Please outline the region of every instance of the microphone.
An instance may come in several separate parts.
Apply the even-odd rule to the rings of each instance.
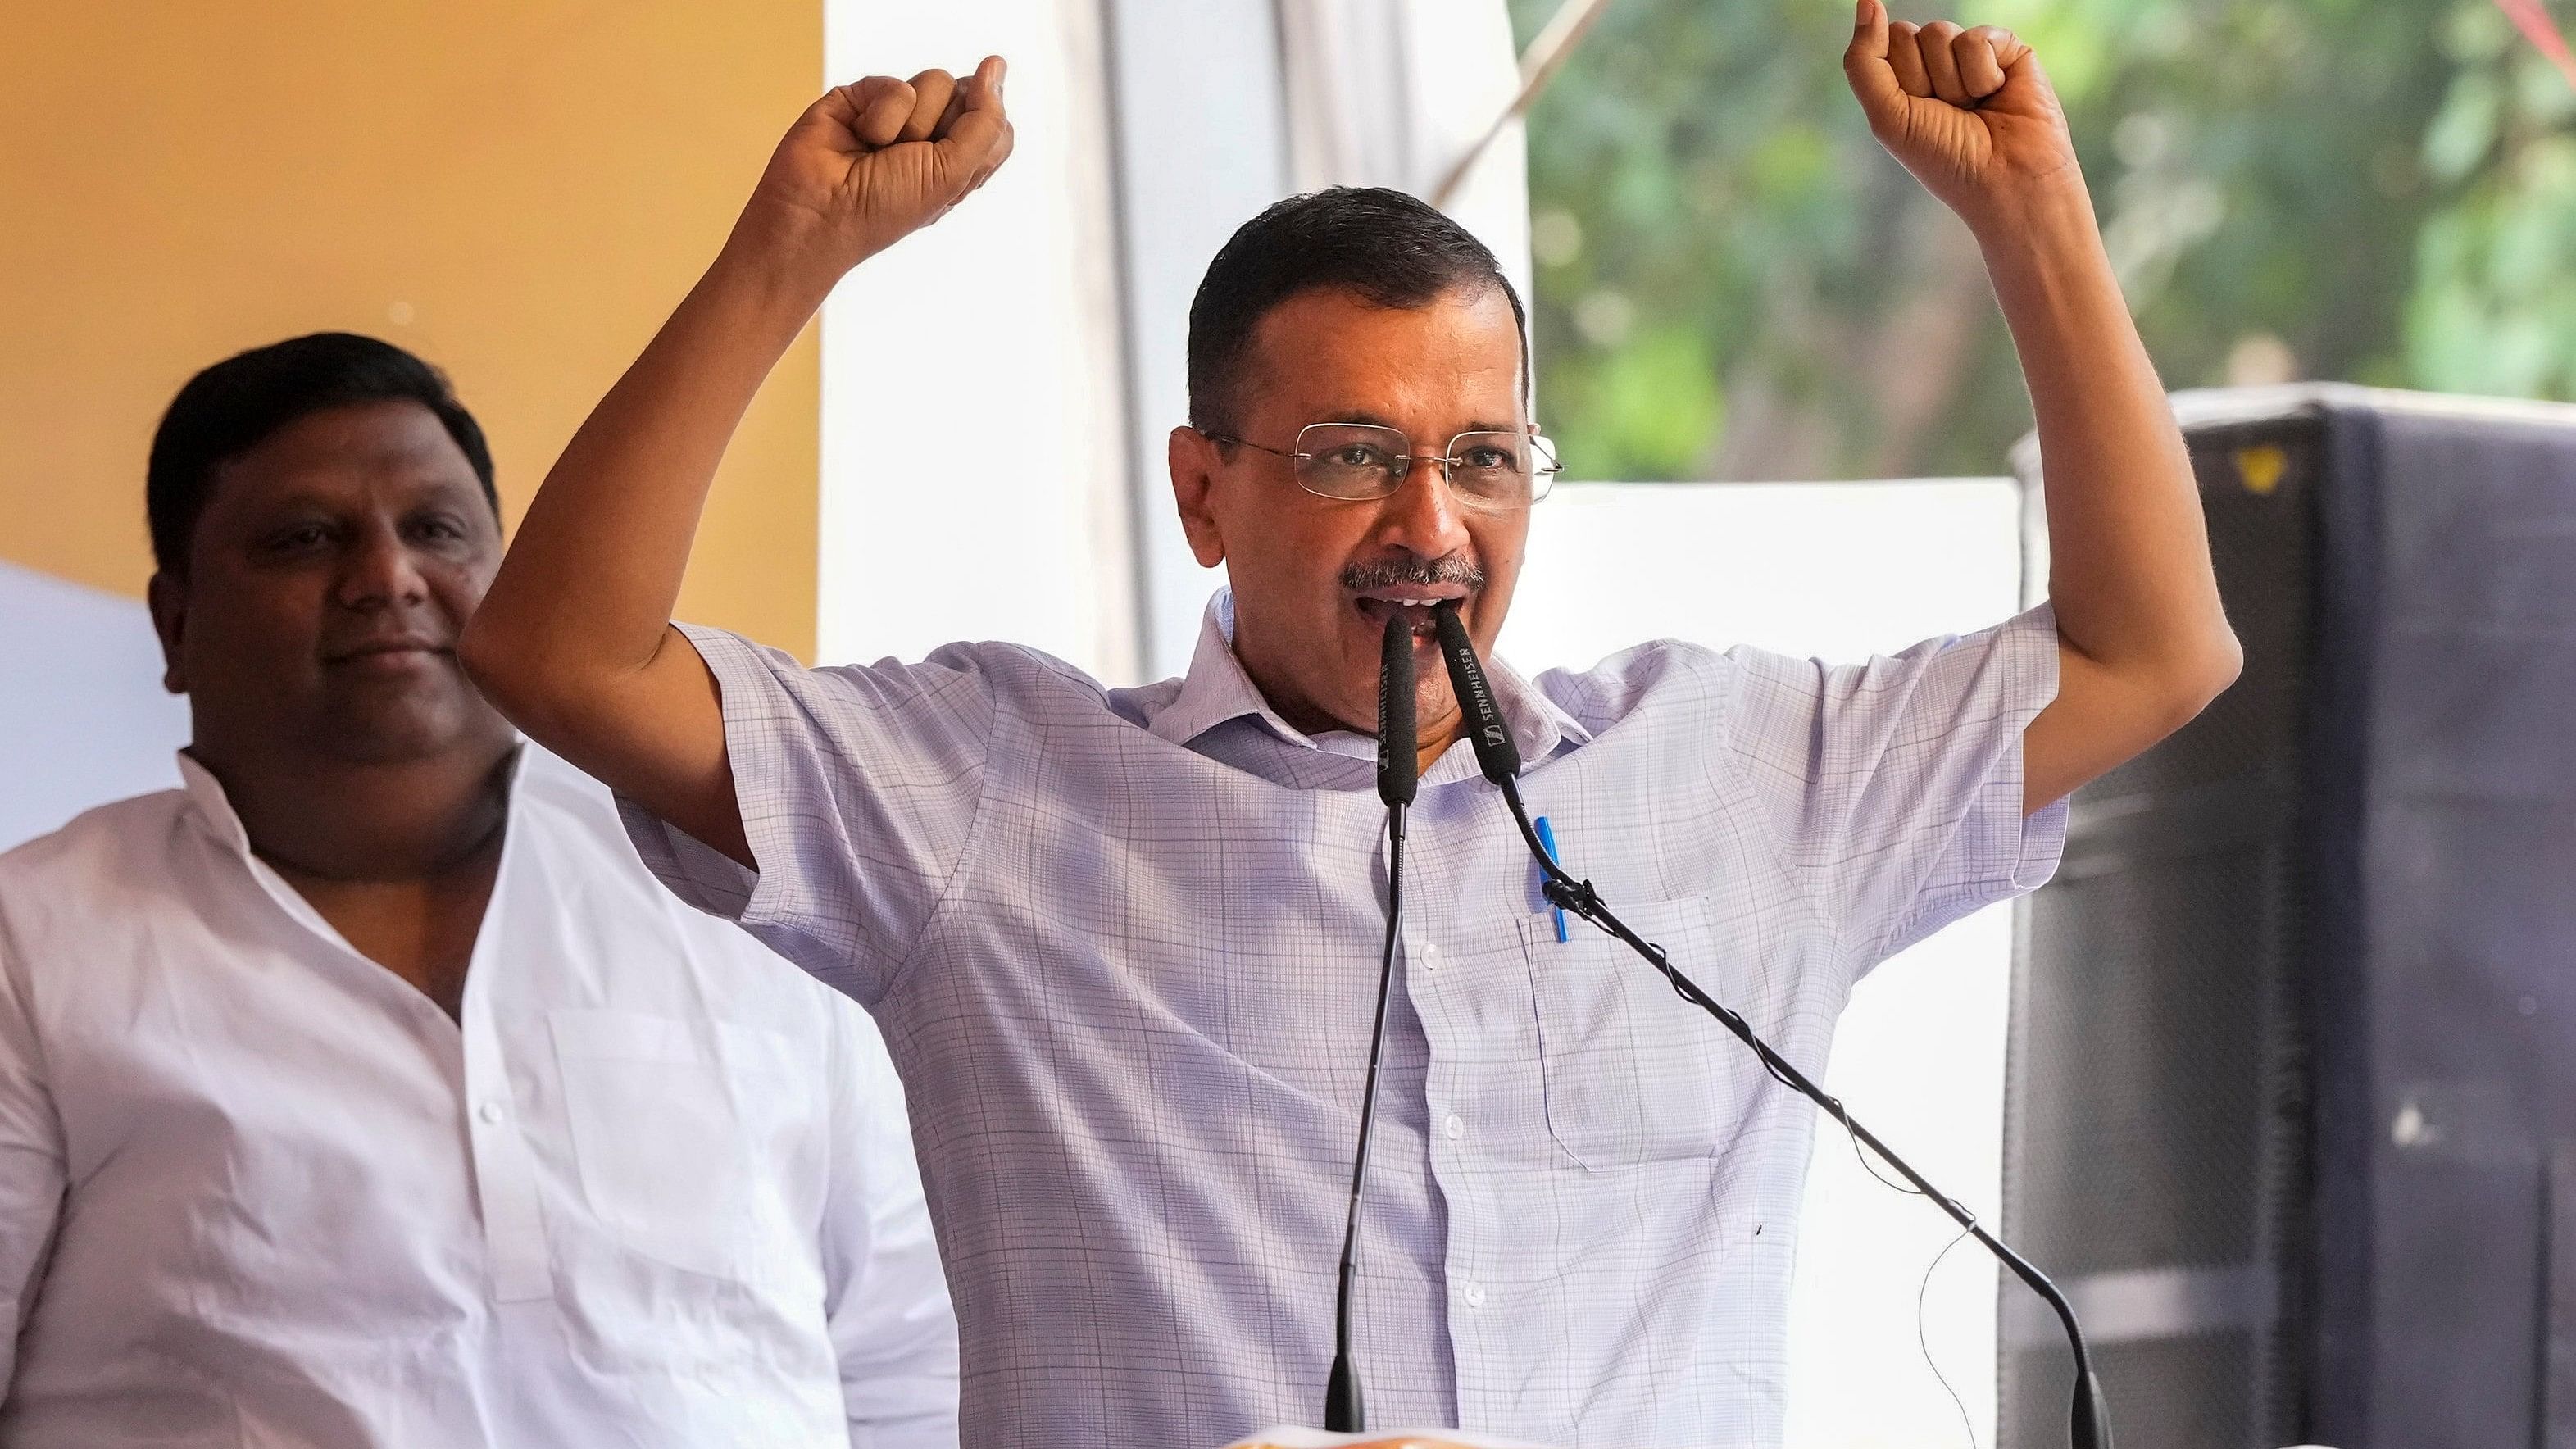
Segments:
[[[1416,677],[1412,628],[1402,609],[1391,607],[1390,619],[1382,637],[1380,682],[1377,721],[1377,791],[1390,810],[1402,810],[1415,799],[1419,770],[1416,712]]]
[[[1412,625],[1408,613],[1392,605],[1382,639],[1377,725],[1377,790],[1388,811],[1388,892],[1384,948],[1338,1276],[1335,1316],[1335,1353],[1328,1378],[1324,1428],[1337,1433],[1361,1432],[1365,1426],[1363,1398],[1352,1351],[1352,1319],[1359,1232],[1391,988],[1392,964],[1399,935],[1405,814],[1416,795],[1419,771]]]
[[[2070,1341],[2076,1373],[2069,1434],[2073,1449],[2113,1449],[2107,1406],[2075,1312],[2061,1290],[2033,1264],[1985,1228],[1966,1207],[1939,1190],[1849,1114],[1848,1109],[1762,1039],[1739,1014],[1709,996],[1671,963],[1663,948],[1638,936],[1607,907],[1592,884],[1565,871],[1538,837],[1517,789],[1520,758],[1454,602],[1436,604],[1433,618],[1441,651],[1482,774],[1499,789],[1541,873],[1543,896],[1555,907],[1574,913],[1613,936],[1658,970],[1680,998],[1703,1009],[1753,1052],[1772,1078],[1807,1098],[1881,1158],[2054,1308]]]
[[[1481,774],[1510,794],[1517,808],[1517,776],[1522,766],[1517,746],[1504,720],[1454,601],[1444,600],[1434,606],[1435,633]]]

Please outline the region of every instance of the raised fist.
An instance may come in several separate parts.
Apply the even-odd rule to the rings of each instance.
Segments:
[[[1879,141],[1928,188],[1974,228],[2009,215],[2017,205],[2051,188],[2082,186],[2063,111],[2031,48],[2007,30],[1989,26],[1966,29],[1945,21],[1922,25],[1890,21],[1882,0],[1859,0],[1855,34],[1843,60],[1846,77]]]
[[[1004,61],[991,55],[963,82],[940,70],[923,71],[908,81],[876,75],[829,91],[808,108],[782,139],[768,164],[744,217],[766,244],[791,249],[799,260],[844,271],[941,216],[984,182],[1008,158],[1015,138],[1003,104]]]

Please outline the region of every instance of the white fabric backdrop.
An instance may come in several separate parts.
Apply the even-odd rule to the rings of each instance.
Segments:
[[[1500,0],[1292,0],[1280,9],[1292,180],[1298,192],[1337,184],[1387,186],[1428,198],[1511,103],[1520,82],[1509,14]],[[1516,121],[1504,128],[1466,177],[1445,210],[1491,248],[1525,299],[1532,288],[1523,125]]]
[[[1117,678],[1139,669],[1132,478],[1126,429],[1111,141],[1100,8],[1083,0],[984,0],[972,6],[897,6],[836,0],[825,7],[826,72],[817,85],[937,67],[962,73],[993,52],[1010,62],[1006,91],[1018,138],[1012,160],[953,214],[862,266],[835,292],[823,312],[818,652],[824,662],[916,657],[953,638],[1011,637]]]
[[[91,805],[179,783],[171,753],[189,737],[185,701],[161,689],[162,660],[148,617],[141,603],[0,563],[0,851],[49,831]]]

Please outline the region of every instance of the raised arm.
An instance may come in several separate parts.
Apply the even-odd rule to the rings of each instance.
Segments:
[[[669,623],[704,501],[725,448],[759,386],[834,285],[850,268],[948,211],[1007,159],[1013,139],[1002,101],[1003,62],[991,56],[963,83],[935,70],[904,81],[878,76],[825,93],[784,136],[722,251],[647,348],[592,413],[546,478],[460,644],[460,659],[488,698],[530,736],[689,834],[751,866],[726,755],[718,689],[705,663]]]
[[[2028,382],[2045,467],[2051,594],[2060,641],[2061,689],[2024,733],[2025,805],[2034,811],[2131,758],[2189,721],[2237,676],[2242,654],[2220,606],[2198,494],[2180,432],[2111,271],[2059,103],[2030,48],[2003,29],[1891,23],[1880,0],[1860,0],[1855,36],[1844,60],[1847,77],[1881,143],[1969,226],[1978,240]]]

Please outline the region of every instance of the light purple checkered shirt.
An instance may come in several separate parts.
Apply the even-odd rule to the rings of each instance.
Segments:
[[[949,645],[919,664],[810,670],[720,631],[687,630],[720,681],[731,764],[757,876],[629,806],[628,826],[647,864],[682,897],[725,916],[874,1011],[902,1078],[961,1328],[965,1444],[1220,1446],[1270,1423],[1317,1421],[1331,1349],[1335,1269],[1383,935],[1383,821],[1367,738],[1301,734],[1270,711],[1230,651],[1231,598],[1217,595],[1186,679],[1109,691],[1068,665],[1016,645]],[[1409,828],[1406,915],[1363,1242],[1356,1336],[1372,1421],[1460,1426],[1568,1446],[1776,1446],[1783,1434],[1786,1303],[1814,1114],[1640,961],[1578,920],[1560,944],[1519,836],[1463,741],[1426,773]],[[1806,1071],[1821,1076],[1835,1020],[1859,974],[1916,938],[2048,876],[2063,841],[2063,806],[2024,819],[2021,732],[2056,691],[2056,631],[2048,610],[1851,668],[1662,641],[1534,681],[1493,671],[1527,767],[1522,788],[1574,871]]]

